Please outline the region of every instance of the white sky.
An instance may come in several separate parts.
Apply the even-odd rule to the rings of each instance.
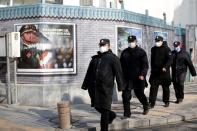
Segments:
[[[170,24],[173,19],[175,9],[181,4],[183,0],[125,0],[124,3],[124,5],[125,9],[136,12],[140,13],[145,14],[145,10],[148,9],[149,11],[149,15],[152,16],[163,19],[163,12],[167,13],[166,14],[168,24],[169,22]]]

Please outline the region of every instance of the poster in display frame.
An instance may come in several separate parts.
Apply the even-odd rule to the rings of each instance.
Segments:
[[[50,74],[48,75],[57,74],[76,74],[76,29],[75,24],[71,23],[61,23],[41,22],[36,22],[32,23],[28,23],[16,24],[14,26],[15,31],[16,31],[20,32],[21,44],[21,56],[17,61],[17,74],[40,75],[45,75]]]
[[[117,39],[116,37],[117,42],[116,47],[117,48],[116,51],[118,52],[116,52],[119,57],[120,57],[122,51],[129,46],[128,43],[128,41],[127,40],[129,35],[135,35],[137,38],[137,42],[138,46],[140,46],[141,48],[142,44],[142,29],[140,28],[125,26],[117,26],[116,28],[116,32],[117,36],[116,34]]]

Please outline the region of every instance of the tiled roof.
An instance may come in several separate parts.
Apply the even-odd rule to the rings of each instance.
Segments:
[[[90,19],[97,20],[95,19],[101,20],[122,21],[135,23],[152,26],[170,29],[174,29],[171,25],[167,25],[165,21],[161,19],[156,18],[141,14],[132,12],[125,10],[118,9],[100,8],[91,7],[79,6],[67,6],[63,5],[45,4],[37,4],[35,5],[29,5],[17,6],[0,8],[0,20],[6,20],[21,19],[25,18],[44,17],[67,18],[76,19]]]

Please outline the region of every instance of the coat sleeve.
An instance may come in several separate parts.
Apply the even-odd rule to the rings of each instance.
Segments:
[[[186,60],[185,58],[186,62],[186,63],[192,76],[196,76],[196,71],[194,66],[192,62],[188,53],[186,51]]]
[[[122,52],[120,58],[121,67],[122,67],[123,76],[126,78],[126,76],[125,76],[127,73],[125,69],[127,69],[126,66],[126,64],[124,56],[124,52]]]
[[[145,77],[147,74],[149,66],[148,61],[147,55],[145,51],[143,51],[143,54],[141,60],[142,65],[140,75]]]
[[[87,90],[91,85],[92,80],[93,66],[93,62],[92,61],[94,60],[91,60],[86,73],[83,83],[81,89]]]
[[[151,71],[153,69],[154,61],[154,52],[152,47],[151,50],[151,61],[150,66],[151,64]]]
[[[118,57],[116,55],[114,58],[114,63],[112,64],[114,75],[115,73],[116,80],[118,87],[118,91],[120,91],[124,90],[125,86],[124,85],[123,75],[120,61]]]
[[[172,53],[169,47],[167,47],[166,52],[166,56],[167,60],[164,66],[164,68],[169,69],[173,62],[173,58]]]

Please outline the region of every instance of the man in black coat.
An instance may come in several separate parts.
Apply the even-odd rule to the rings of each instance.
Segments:
[[[96,110],[101,113],[101,131],[108,131],[108,124],[112,123],[116,116],[115,112],[111,111],[112,98],[113,94],[114,82],[114,78],[116,77],[118,88],[119,91],[122,91],[124,87],[123,83],[123,79],[121,65],[119,60],[117,56],[111,52],[110,47],[110,40],[108,39],[101,39],[99,44],[100,48],[100,50],[97,55],[93,56],[88,68],[82,87],[84,90],[88,89],[91,100],[91,106],[95,107]]]
[[[177,104],[183,101],[184,97],[184,82],[186,77],[187,71],[188,66],[189,68],[189,70],[192,76],[196,76],[196,71],[191,60],[189,55],[185,50],[181,49],[181,45],[179,41],[176,41],[173,43],[174,49],[172,52],[173,56],[172,73],[172,79],[174,87],[176,97],[177,101],[176,102]]]
[[[124,50],[121,55],[120,59],[123,71],[123,75],[125,79],[127,85],[125,91],[124,89],[122,95],[123,101],[124,113],[124,117],[130,117],[131,113],[130,108],[130,101],[132,96],[131,94],[131,90],[134,89],[135,94],[143,106],[144,112],[143,110],[143,114],[146,115],[148,112],[149,111],[147,98],[146,97],[144,93],[145,86],[146,82],[146,77],[149,66],[146,52],[141,48],[136,45],[137,43],[137,41],[136,36],[131,35],[128,38],[129,47]]]
[[[149,99],[150,107],[153,108],[154,108],[157,96],[159,85],[161,85],[163,89],[163,102],[165,103],[164,107],[168,107],[169,105],[170,90],[169,87],[171,83],[170,71],[169,69],[172,63],[172,56],[170,48],[165,45],[163,45],[163,37],[159,36],[156,36],[155,41],[156,42],[154,47],[151,48],[151,73],[149,81],[151,86],[150,89]]]

